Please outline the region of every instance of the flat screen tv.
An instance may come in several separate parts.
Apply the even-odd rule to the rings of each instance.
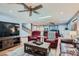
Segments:
[[[11,36],[15,36],[19,35],[19,29],[20,25],[16,23],[14,23],[4,22],[0,21],[0,37],[6,37]]]

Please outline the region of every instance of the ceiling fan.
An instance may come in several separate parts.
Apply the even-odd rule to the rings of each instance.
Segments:
[[[25,10],[21,10],[17,12],[24,12],[28,11],[29,12],[29,16],[32,16],[32,12],[33,13],[39,14],[39,12],[35,11],[43,7],[42,5],[35,6],[34,9],[32,6],[28,6],[24,3],[18,3],[24,6]]]

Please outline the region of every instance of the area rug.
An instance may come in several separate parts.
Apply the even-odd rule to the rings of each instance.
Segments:
[[[6,53],[8,56],[33,56],[33,55],[26,53],[24,53],[24,49],[25,48],[21,47],[19,48],[18,48],[13,51]]]
[[[73,48],[75,47],[71,44],[61,43],[61,56],[78,56],[78,52],[77,48]]]
[[[24,53],[24,47],[20,47],[10,52],[6,53],[8,57],[9,56],[35,56],[35,55],[27,53]],[[55,56],[55,54],[51,52],[55,52],[51,50],[48,55],[49,56]]]

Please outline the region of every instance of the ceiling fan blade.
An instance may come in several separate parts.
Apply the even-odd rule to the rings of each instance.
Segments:
[[[29,9],[29,5],[28,7],[25,3],[17,3],[23,5],[25,9]]]
[[[32,16],[32,11],[30,11],[29,14],[29,16]]]
[[[39,9],[43,7],[42,5],[39,5],[33,8],[33,10],[35,10]]]
[[[33,12],[37,14],[38,14],[40,13],[34,10]]]
[[[29,10],[19,10],[21,11],[17,11],[20,12],[25,12]]]

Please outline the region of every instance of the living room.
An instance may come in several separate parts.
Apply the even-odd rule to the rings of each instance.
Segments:
[[[79,45],[78,47],[79,41],[78,43],[79,37],[79,16],[78,18],[79,14],[79,6],[78,6],[79,4],[75,3],[65,3],[67,4],[63,3],[62,4],[60,3],[29,3],[2,3],[4,4],[0,4],[0,56],[78,56],[79,54]]]

